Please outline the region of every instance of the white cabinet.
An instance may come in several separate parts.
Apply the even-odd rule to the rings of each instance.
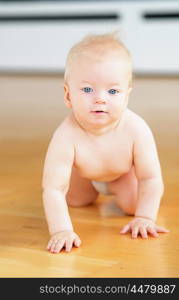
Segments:
[[[58,72],[64,70],[65,61],[67,53],[70,47],[88,33],[102,33],[114,30],[119,30],[119,35],[131,52],[134,60],[134,69],[136,73],[154,73],[179,74],[179,1],[122,1],[84,1],[83,2],[57,1],[24,2],[13,2],[13,4],[7,4],[7,2],[0,2],[0,72],[6,71],[25,72]]]

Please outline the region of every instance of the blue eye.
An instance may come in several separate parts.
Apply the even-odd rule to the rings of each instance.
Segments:
[[[117,94],[119,92],[115,89],[110,89],[108,92],[111,94]]]
[[[85,93],[89,93],[93,92],[93,89],[89,87],[86,87],[82,89]]]

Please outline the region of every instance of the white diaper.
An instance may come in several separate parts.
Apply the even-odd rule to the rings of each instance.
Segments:
[[[110,195],[111,194],[108,189],[107,184],[106,182],[102,182],[92,181],[92,184],[96,190],[100,193],[107,195]]]

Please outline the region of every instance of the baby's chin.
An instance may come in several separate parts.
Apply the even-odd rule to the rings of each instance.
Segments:
[[[74,113],[74,118],[75,116],[76,121],[83,129],[88,131],[99,130],[99,132],[107,131],[114,128],[119,123],[121,118],[117,115],[113,116],[112,117],[110,113],[92,114],[91,113],[84,116],[84,114],[80,114]]]
[[[116,124],[120,123],[120,118],[111,119],[111,118],[106,119],[104,118],[95,118],[91,120],[90,121],[88,124],[91,128],[101,129],[101,131],[104,127],[104,130],[108,128],[111,129],[109,128],[113,128],[117,125]]]

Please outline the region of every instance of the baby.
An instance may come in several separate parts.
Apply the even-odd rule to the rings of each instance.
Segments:
[[[93,203],[98,196],[99,192],[114,195],[117,204],[125,213],[135,217],[119,231],[122,235],[131,232],[132,239],[140,236],[145,239],[149,234],[154,237],[158,237],[160,232],[168,232],[168,230],[155,224],[156,219],[163,191],[163,184],[160,166],[155,143],[152,133],[145,121],[135,113],[127,108],[129,95],[132,88],[132,64],[129,52],[118,38],[113,33],[103,35],[93,35],[85,38],[71,49],[68,55],[66,64],[64,86],[64,100],[67,107],[71,110],[69,114],[55,132],[48,148],[44,167],[43,182],[43,200],[45,212],[51,237],[47,247],[50,252],[58,254],[64,247],[67,252],[71,251],[73,246],[79,247],[81,243],[80,237],[73,230],[73,226],[68,211],[68,205],[75,206],[84,206]]]

